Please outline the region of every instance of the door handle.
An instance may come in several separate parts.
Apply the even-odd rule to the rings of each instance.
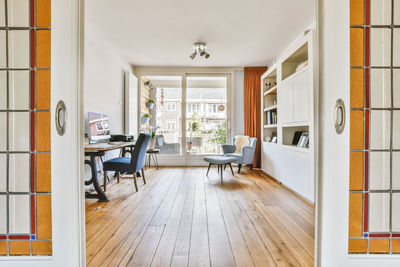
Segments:
[[[337,134],[342,134],[344,130],[345,126],[345,116],[346,118],[345,109],[345,105],[343,100],[341,99],[337,99],[335,106],[334,115],[334,123]]]
[[[60,136],[63,136],[66,130],[67,116],[67,110],[64,101],[60,100],[61,101],[58,101],[55,112],[55,122],[57,131]]]

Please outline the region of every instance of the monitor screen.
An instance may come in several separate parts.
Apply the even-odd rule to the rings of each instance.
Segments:
[[[99,113],[89,112],[88,113],[88,132],[89,136],[92,141],[108,139],[110,138],[110,133],[109,118],[107,115]]]

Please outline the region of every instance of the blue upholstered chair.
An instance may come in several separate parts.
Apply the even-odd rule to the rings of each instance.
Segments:
[[[104,183],[106,184],[107,171],[114,171],[118,173],[133,173],[134,183],[137,192],[138,191],[137,180],[136,182],[137,172],[141,171],[142,176],[144,184],[146,184],[146,182],[144,174],[144,170],[146,154],[148,146],[151,136],[149,133],[141,133],[136,141],[134,149],[132,153],[131,157],[121,157],[112,159],[107,161],[103,163],[104,177]]]
[[[252,168],[255,152],[257,142],[257,138],[255,138],[251,137],[249,141],[249,146],[243,146],[241,149],[241,153],[235,153],[236,148],[235,143],[235,138],[233,138],[233,145],[229,145],[229,144],[222,145],[224,156],[229,157],[233,157],[237,159],[233,162],[237,164],[238,164],[238,173],[240,173],[241,168],[243,164],[250,164],[251,168]]]

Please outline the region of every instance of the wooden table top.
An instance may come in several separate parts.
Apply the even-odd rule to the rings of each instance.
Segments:
[[[124,147],[134,146],[135,144],[135,142],[110,142],[108,143],[103,143],[87,144],[86,143],[84,147],[85,151],[105,151],[123,148]]]

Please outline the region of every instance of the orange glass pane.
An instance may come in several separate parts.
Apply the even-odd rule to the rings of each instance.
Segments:
[[[51,192],[51,154],[37,154],[36,183],[36,191],[39,192]]]
[[[350,24],[353,25],[362,25],[364,22],[364,0],[350,0]]]
[[[40,30],[36,31],[36,60],[37,68],[50,68],[51,66],[51,31],[49,30]]]
[[[50,112],[37,112],[36,115],[36,124],[37,122],[36,131],[36,138],[37,150],[40,151],[50,151],[51,147],[51,137]]]
[[[30,242],[28,241],[10,241],[9,243],[9,247],[10,255],[30,255]]]
[[[50,27],[51,25],[51,0],[36,0],[36,26],[39,27]]]
[[[51,255],[52,253],[52,242],[50,241],[32,241],[32,254],[35,255]]]
[[[367,240],[365,239],[349,239],[349,253],[366,253],[367,251]]]
[[[362,190],[363,188],[363,152],[350,152],[350,190]]]
[[[38,239],[49,239],[52,237],[51,216],[51,196],[49,195],[37,195],[37,235]]]
[[[363,111],[359,110],[353,110],[351,111],[350,112],[350,149],[362,149],[363,147],[364,133],[364,120]]]
[[[372,253],[389,253],[390,246],[389,244],[390,240],[388,239],[370,239],[369,244],[369,252]]]
[[[352,237],[361,237],[362,235],[362,224],[363,220],[362,215],[362,201],[363,203],[362,193],[350,193],[349,202],[349,236]]]
[[[364,44],[364,38],[363,29],[355,28],[351,28],[350,31],[350,65],[353,66],[363,66],[364,60],[364,48],[363,50]]]
[[[351,69],[350,72],[350,104],[351,108],[360,108],[364,107],[364,70],[362,69]]]
[[[37,109],[42,110],[48,110],[50,109],[51,101],[51,72],[47,70],[38,70],[36,73],[36,105]]]

